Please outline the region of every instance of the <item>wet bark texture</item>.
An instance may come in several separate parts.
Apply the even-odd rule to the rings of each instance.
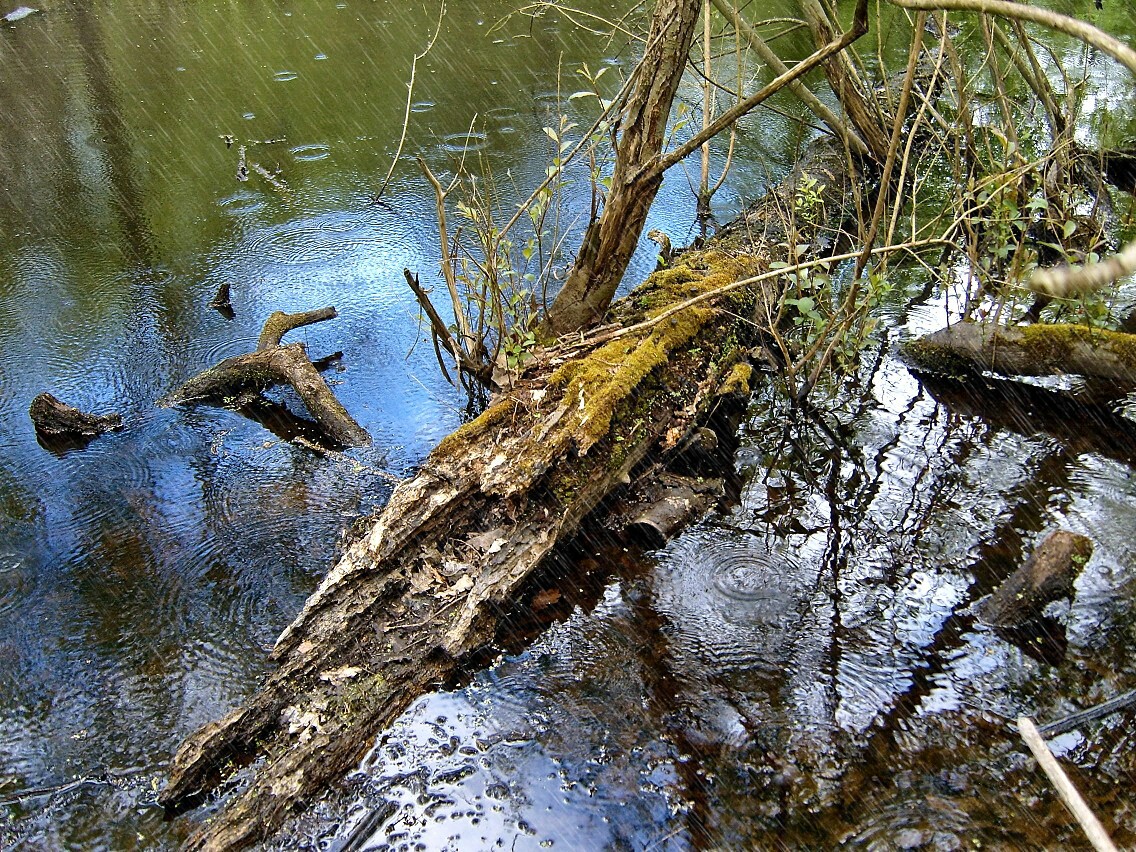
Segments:
[[[332,442],[342,447],[363,446],[370,443],[370,436],[351,416],[335,396],[309,358],[303,343],[281,344],[283,335],[296,328],[336,317],[335,307],[328,307],[291,315],[277,310],[266,320],[254,352],[226,359],[199,374],[162,400],[162,404],[168,406],[224,399],[238,400],[245,406],[255,401],[246,395],[256,395],[269,387],[286,384],[293,387],[316,422]]]
[[[624,330],[658,316],[659,322],[627,335],[607,330],[589,345],[549,353],[477,419],[442,441],[415,477],[398,485],[384,510],[346,551],[271,652],[277,668],[248,704],[193,735],[178,751],[160,801],[171,811],[191,806],[243,763],[262,757],[251,783],[188,841],[190,849],[234,849],[268,836],[326,786],[342,778],[372,746],[377,735],[423,693],[447,685],[491,643],[503,620],[541,592],[541,573],[554,571],[557,545],[570,542],[605,501],[639,482],[654,483],[671,463],[714,451],[715,442],[702,429],[721,430],[723,412],[738,410],[750,394],[748,354],[760,341],[760,323],[777,291],[771,282],[663,317],[667,307],[694,295],[763,271],[787,251],[782,240],[767,242],[759,235],[784,233],[797,182],[806,172],[824,184],[825,212],[796,242],[831,245],[831,222],[844,222],[848,182],[843,151],[818,147],[783,184],[758,203],[718,246],[682,255],[612,310]],[[656,525],[668,533],[711,503],[667,488],[666,496],[687,499],[680,521],[659,514]],[[646,515],[640,508],[623,525]]]
[[[1086,536],[1059,529],[1046,537],[1033,552],[1027,561],[1002,583],[981,608],[982,619],[992,625],[1004,628],[1014,628],[1042,617],[1042,611],[1049,603],[1072,595],[1074,582],[1093,552],[1092,542]]]
[[[702,0],[661,0],[656,5],[635,86],[620,124],[621,133],[611,185],[602,214],[588,226],[577,258],[564,285],[551,307],[545,322],[545,330],[556,336],[593,325],[603,318],[637,246],[646,221],[647,214],[662,181],[662,173],[647,167],[662,149],[672,102],[682,77],[702,5]]]
[[[44,436],[79,439],[96,437],[110,431],[117,431],[123,429],[123,421],[119,414],[103,415],[94,415],[64,403],[49,393],[44,392],[35,397],[29,408],[29,415],[38,433]]]
[[[1053,375],[1075,375],[1111,381],[1126,387],[1136,384],[1136,335],[1080,326],[1057,324],[1010,327],[987,323],[962,322],[934,332],[906,345],[903,351],[905,356],[916,368],[943,375],[973,374],[987,371],[1008,375],[1036,376]]]

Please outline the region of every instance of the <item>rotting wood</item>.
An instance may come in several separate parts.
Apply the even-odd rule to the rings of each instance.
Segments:
[[[221,315],[227,319],[232,319],[236,316],[231,301],[231,282],[225,281],[220,284],[213,298],[208,306],[218,311]]]
[[[1054,375],[1074,375],[1109,380],[1130,388],[1136,381],[1136,335],[1066,324],[1038,324],[1022,327],[1010,327],[989,323],[962,322],[950,326],[908,343],[903,348],[903,355],[918,369],[946,376],[988,371],[1005,375],[1037,376]]]
[[[585,519],[606,499],[644,476],[653,480],[723,408],[747,397],[752,370],[746,361],[762,330],[751,318],[767,316],[776,293],[771,280],[581,351],[573,347],[541,353],[515,384],[478,418],[441,442],[415,477],[399,485],[368,531],[349,547],[275,645],[271,658],[278,666],[250,702],[189,738],[174,759],[160,802],[172,811],[194,804],[241,763],[263,755],[252,782],[189,840],[190,849],[238,849],[268,835],[327,785],[341,779],[373,744],[375,736],[422,693],[445,685],[493,639],[503,617],[522,604],[523,594],[559,544],[573,541]],[[665,313],[672,304],[764,270],[788,250],[780,241],[749,241],[740,227],[704,250],[686,252],[613,308],[613,319],[624,328]],[[804,171],[823,178],[826,213],[808,227],[830,230],[847,215],[848,180],[843,151],[818,145],[787,180],[749,211],[750,234],[783,234],[788,226],[755,227],[792,209],[792,190]],[[802,233],[799,242],[819,245],[818,233]]]
[[[248,405],[257,399],[260,392],[270,387],[285,384],[293,387],[314,419],[330,440],[343,447],[368,445],[371,441],[369,434],[353,419],[328,386],[308,356],[302,343],[281,344],[283,335],[296,328],[337,317],[334,306],[292,314],[276,311],[265,322],[254,352],[228,358],[198,374],[161,401],[165,407],[220,399],[241,400],[242,405]]]
[[[36,430],[40,435],[50,437],[68,437],[76,439],[93,438],[111,431],[117,431],[123,428],[122,418],[119,414],[101,415],[91,414],[64,403],[50,393],[44,392],[34,398],[29,408],[29,415],[32,420]]]
[[[1074,581],[1093,553],[1093,546],[1089,537],[1064,530],[1057,530],[1048,535],[1035,549],[1025,563],[1001,584],[980,608],[983,620],[998,627],[1013,628],[1041,617],[1043,608],[1051,602],[1072,596]]]

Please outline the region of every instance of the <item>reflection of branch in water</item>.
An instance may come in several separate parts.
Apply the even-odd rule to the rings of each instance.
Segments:
[[[979,547],[970,569],[975,579],[953,612],[942,624],[931,643],[919,648],[909,667],[912,683],[907,691],[897,696],[894,705],[876,720],[873,734],[862,746],[865,762],[883,764],[890,760],[898,745],[895,736],[903,721],[917,714],[923,700],[940,685],[939,678],[954,660],[954,652],[965,645],[976,618],[965,611],[995,588],[1023,558],[1023,533],[1040,531],[1045,525],[1046,517],[1043,513],[1051,495],[1068,491],[1070,456],[1060,451],[1045,457],[1036,473],[1019,484],[1015,492],[1005,498],[1013,507]]]
[[[992,427],[1031,437],[1042,432],[1059,440],[1071,455],[1093,452],[1128,465],[1136,465],[1136,423],[1112,410],[1109,398],[1094,395],[1091,388],[1079,394],[1054,391],[1012,380],[971,377],[965,382],[938,377],[920,376],[924,386],[947,410],[971,417],[980,418]]]
[[[644,582],[624,597],[635,616],[630,622],[643,632],[631,646],[639,658],[641,675],[647,699],[644,706],[653,714],[658,728],[674,746],[678,759],[674,763],[674,770],[682,782],[686,798],[692,805],[685,812],[685,828],[696,849],[711,836],[711,810],[701,771],[707,752],[706,743],[694,744],[688,734],[688,727],[680,723],[687,714],[678,711],[683,707],[683,684],[672,668],[666,621],[653,604],[653,596]],[[682,760],[682,755],[688,755],[696,759]]]

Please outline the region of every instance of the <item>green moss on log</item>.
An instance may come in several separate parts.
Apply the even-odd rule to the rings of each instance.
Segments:
[[[687,309],[640,333],[613,340],[584,357],[565,364],[550,376],[549,386],[564,389],[563,397],[569,406],[571,421],[567,424],[574,434],[579,453],[584,454],[609,432],[616,408],[635,391],[645,377],[668,361],[672,354],[694,339],[719,312],[703,303]],[[753,258],[737,258],[719,251],[685,253],[674,267],[654,272],[642,287],[654,307],[648,310],[646,320],[658,316],[673,304],[755,274]],[[641,300],[635,306],[644,307]]]
[[[472,445],[479,443],[497,425],[516,414],[519,406],[513,399],[506,397],[491,405],[476,418],[464,424],[439,442],[432,455],[436,457],[457,457]]]
[[[735,395],[748,396],[751,389],[750,381],[753,373],[753,367],[747,362],[740,362],[734,365],[723,381],[718,392],[720,396],[730,396]]]

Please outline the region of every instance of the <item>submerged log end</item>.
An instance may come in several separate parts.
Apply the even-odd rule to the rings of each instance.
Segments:
[[[261,722],[257,730],[250,732],[247,726],[251,715],[247,707],[237,709],[218,721],[207,723],[183,743],[172,760],[166,785],[157,796],[158,803],[169,814],[177,814],[195,806],[200,798],[215,786],[215,780],[228,772],[223,761],[234,758],[239,750],[247,750],[250,742],[263,728],[265,723]]]
[[[94,415],[80,410],[62,402],[51,394],[46,392],[38,395],[32,402],[29,409],[29,414],[37,431],[41,434],[53,437],[91,438],[113,431],[117,431],[123,429],[123,420],[119,414],[103,415]]]
[[[1086,536],[1064,530],[1058,530],[1046,537],[1037,547],[1026,562],[1004,581],[981,608],[981,616],[988,624],[1005,628],[1015,627],[1040,618],[1044,607],[1051,602],[1072,595],[1074,582],[1093,552],[1093,542]]]

